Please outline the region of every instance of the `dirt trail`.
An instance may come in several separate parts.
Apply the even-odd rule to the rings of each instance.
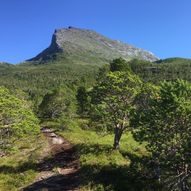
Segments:
[[[39,174],[33,184],[23,189],[23,191],[78,191],[79,189],[80,182],[79,173],[79,162],[77,158],[76,157],[76,151],[74,146],[70,143],[61,137],[57,135],[52,131],[49,129],[43,129],[42,131],[47,138],[49,143],[49,147],[46,152],[51,153],[51,157],[48,158],[41,161],[38,165],[37,169],[39,172]]]

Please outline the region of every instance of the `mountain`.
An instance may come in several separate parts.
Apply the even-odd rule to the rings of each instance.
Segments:
[[[13,65],[5,62],[0,62],[0,67],[8,67]]]
[[[115,58],[122,57],[128,60],[135,58],[153,62],[159,59],[152,53],[139,48],[137,48],[119,41],[110,39],[92,30],[81,29],[72,27],[61,29],[56,29],[52,37],[52,41],[49,47],[43,51],[35,57],[27,61],[47,61],[56,59],[63,58],[74,63],[83,64],[89,64],[100,65],[108,62]]]
[[[89,30],[70,28],[66,29],[57,29],[53,35],[51,45],[45,50],[34,58],[29,61],[20,64],[14,65],[6,63],[0,63],[0,86],[4,86],[14,90],[17,88],[21,89],[30,95],[31,99],[35,99],[37,106],[45,94],[54,89],[59,87],[66,86],[75,89],[79,86],[91,87],[95,82],[99,68],[104,64],[108,64],[114,58],[122,57],[128,60],[128,63],[135,74],[139,75],[142,80],[157,83],[164,79],[171,80],[178,78],[187,80],[191,82],[191,59],[175,58],[169,58],[164,60],[160,60],[152,54],[148,52],[114,40],[109,39],[93,31]],[[134,58],[140,58],[138,59],[132,59]]]

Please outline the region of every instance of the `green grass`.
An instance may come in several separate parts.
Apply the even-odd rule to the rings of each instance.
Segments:
[[[76,145],[81,166],[81,175],[83,178],[83,184],[80,190],[117,190],[121,191],[130,190],[140,190],[141,184],[136,185],[138,182],[132,179],[136,178],[139,174],[136,166],[136,171],[134,168],[134,163],[132,163],[132,159],[137,162],[142,156],[147,154],[145,147],[134,140],[132,135],[130,132],[126,132],[122,137],[120,150],[113,150],[113,134],[106,134],[108,135],[99,134],[89,128],[88,129],[87,120],[77,119],[79,120],[68,123],[64,130],[60,131],[61,135]]]
[[[36,165],[39,160],[40,160],[42,153],[42,148],[46,146],[47,142],[45,140],[43,136],[40,135],[36,137],[26,137],[22,140],[18,140],[15,144],[16,149],[6,157],[0,158],[0,191],[17,191],[23,187],[33,182],[35,178],[38,173],[36,169]]]

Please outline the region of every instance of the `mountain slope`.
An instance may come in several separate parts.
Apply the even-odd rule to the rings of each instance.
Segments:
[[[155,61],[159,59],[151,53],[142,49],[136,48],[130,45],[120,42],[121,41],[112,40],[91,30],[80,29],[71,27],[64,29],[59,29],[55,30],[54,35],[53,33],[52,41],[50,46],[35,57],[27,61],[47,61],[51,59],[58,58],[64,58],[71,61],[75,63],[100,65],[104,63],[108,63],[108,62],[115,58],[122,57],[128,60],[135,58],[150,61]]]

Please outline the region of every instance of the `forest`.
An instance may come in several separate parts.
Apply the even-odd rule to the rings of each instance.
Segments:
[[[41,131],[44,127],[50,129],[73,145],[76,159],[79,163],[78,175],[81,179],[76,187],[80,190],[113,191],[187,191],[191,190],[191,127],[191,59],[171,58],[152,62],[135,59],[129,60],[119,58],[111,60],[109,64],[100,66],[96,65],[84,65],[69,63],[65,60],[55,60],[40,62],[27,62],[16,65],[5,63],[0,64],[0,191],[33,190],[29,185],[33,185],[39,173],[39,165],[45,160],[55,164],[51,166],[51,170],[58,180],[58,176],[64,176],[60,171],[63,167],[56,163],[56,156],[45,152],[44,149],[49,147],[46,138]]]

